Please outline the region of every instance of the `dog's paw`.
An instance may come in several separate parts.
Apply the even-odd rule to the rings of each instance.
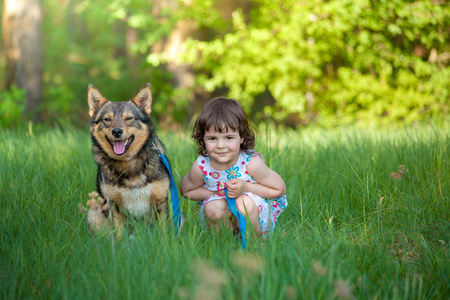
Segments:
[[[99,197],[99,195],[96,191],[93,191],[87,195],[92,199]]]
[[[102,199],[98,200],[99,194],[96,192],[94,191],[88,194],[88,195],[90,199],[87,201],[86,205],[84,205],[80,203],[77,205],[79,213],[81,214],[85,214],[89,211],[87,210],[97,210],[100,206],[102,203],[101,201],[100,205],[98,202]]]
[[[87,213],[87,222],[90,228],[95,231],[100,233],[104,231],[105,229],[109,228],[109,224],[108,220],[105,215],[104,215],[100,209],[100,206],[98,206],[97,209],[89,209]]]
[[[103,205],[104,201],[104,199],[96,192],[93,192],[89,193],[89,195],[90,199],[87,201],[86,205],[92,210],[98,210],[100,207],[103,211],[104,210],[102,206],[104,206],[106,205]]]

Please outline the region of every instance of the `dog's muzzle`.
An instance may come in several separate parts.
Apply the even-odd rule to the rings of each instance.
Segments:
[[[111,133],[114,137],[119,138],[121,135],[122,137],[123,131],[121,128],[115,128],[113,129],[112,129]]]
[[[134,140],[134,134],[127,139],[125,140],[110,140],[107,138],[109,142],[113,148],[115,154],[118,155],[123,155],[128,149],[130,145]],[[111,130],[111,134],[112,134],[114,138],[119,139],[123,134],[123,129],[119,128],[114,128]]]

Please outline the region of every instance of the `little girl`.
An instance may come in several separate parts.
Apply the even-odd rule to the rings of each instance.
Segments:
[[[192,136],[197,143],[200,155],[193,164],[189,172],[183,179],[181,183],[181,192],[184,197],[192,200],[201,201],[201,216],[211,228],[217,229],[223,227],[238,233],[239,229],[236,219],[228,208],[224,190],[228,188],[228,197],[236,199],[236,206],[240,213],[249,219],[252,226],[248,223],[247,228],[253,227],[255,232],[264,238],[274,229],[278,216],[283,212],[287,205],[285,193],[286,189],[283,179],[266,165],[261,155],[253,150],[255,143],[255,136],[249,125],[246,115],[239,103],[232,99],[221,97],[209,100],[195,124]]]

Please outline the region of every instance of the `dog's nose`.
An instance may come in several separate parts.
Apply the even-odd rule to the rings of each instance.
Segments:
[[[123,130],[120,128],[116,128],[112,129],[112,135],[117,138],[118,138],[123,134]]]

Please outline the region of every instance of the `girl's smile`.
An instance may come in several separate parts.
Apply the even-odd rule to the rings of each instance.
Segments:
[[[229,129],[225,129],[221,132],[216,131],[211,128],[205,132],[204,138],[204,142],[206,150],[211,160],[211,164],[213,168],[219,171],[227,170],[235,164],[237,160],[240,153],[240,146],[244,140],[240,136],[238,131]]]

